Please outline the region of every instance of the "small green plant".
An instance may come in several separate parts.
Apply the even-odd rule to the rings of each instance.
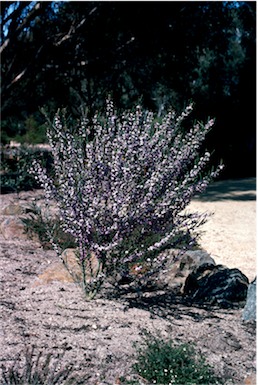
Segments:
[[[31,204],[27,211],[27,217],[21,219],[25,225],[25,230],[29,236],[33,237],[34,233],[37,235],[40,242],[44,249],[49,249],[53,248],[51,242],[53,239],[60,249],[62,251],[68,248],[76,248],[76,244],[73,236],[66,233],[62,230],[59,218],[53,217],[46,217],[46,215],[43,215],[41,208],[35,204]]]
[[[139,375],[148,381],[152,384],[166,384],[170,385],[174,384],[195,385],[220,384],[219,380],[215,376],[211,367],[206,363],[204,358],[195,352],[193,345],[187,344],[174,345],[170,340],[166,341],[161,338],[156,337],[144,331],[144,346],[137,349],[138,356],[137,361],[133,367]]]
[[[51,353],[48,353],[44,359],[42,351],[40,352],[34,357],[34,346],[30,349],[26,349],[25,354],[25,363],[24,368],[20,366],[18,356],[15,360],[13,365],[9,368],[7,368],[2,364],[2,380],[1,385],[61,385],[84,384],[88,377],[86,377],[79,379],[73,375],[74,370],[73,365],[70,364],[62,367],[62,360],[64,353],[60,356],[52,363],[53,358]]]

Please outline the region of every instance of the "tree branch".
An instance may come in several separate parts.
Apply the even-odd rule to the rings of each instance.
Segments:
[[[56,41],[54,44],[55,46],[59,46],[65,41],[71,38],[82,25],[86,22],[86,18],[83,18],[76,27],[73,22],[67,34],[63,35],[60,40]],[[88,15],[90,16],[92,14],[97,10],[97,7],[94,7],[89,13]]]
[[[5,21],[5,24],[9,19],[11,16],[12,20],[12,21],[7,38],[1,46],[0,49],[0,55],[3,52],[13,39],[17,38],[22,30],[26,27],[27,27],[31,20],[33,20],[38,13],[43,13],[46,8],[49,4],[43,4],[43,2],[37,2],[32,9],[23,20],[19,25],[17,21],[17,20],[20,16],[22,11],[25,7],[25,4],[21,4],[18,9],[16,9],[10,16],[9,15]],[[27,2],[26,4],[26,8],[28,6]]]

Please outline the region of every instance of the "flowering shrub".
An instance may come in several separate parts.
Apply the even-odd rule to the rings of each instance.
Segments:
[[[47,133],[54,160],[55,177],[50,177],[40,163],[34,161],[31,171],[44,189],[47,200],[54,199],[58,206],[63,230],[73,236],[78,245],[78,258],[84,277],[84,289],[88,296],[94,296],[106,278],[120,271],[127,270],[130,265],[137,263],[140,270],[142,262],[149,272],[162,265],[162,261],[152,257],[153,252],[169,245],[174,247],[183,238],[187,239],[187,246],[191,246],[196,236],[192,232],[206,219],[203,215],[186,213],[185,209],[194,195],[205,190],[211,179],[217,176],[222,166],[201,176],[206,169],[211,155],[207,152],[199,158],[200,147],[214,122],[210,120],[205,124],[197,123],[190,129],[184,132],[181,127],[182,123],[192,110],[192,105],[188,106],[180,116],[171,111],[166,114],[159,123],[153,113],[144,111],[138,105],[134,111],[126,112],[117,117],[112,101],[108,99],[105,117],[95,114],[90,132],[85,115],[76,129],[67,126],[64,114],[57,112],[53,124],[49,126]],[[86,279],[86,270],[91,270],[92,252],[99,261],[99,270],[95,270],[91,280]]]
[[[214,384],[221,385],[221,379],[217,378],[212,367],[207,363],[203,356],[196,352],[194,345],[186,343],[175,345],[172,340],[165,340],[159,336],[155,336],[143,330],[143,346],[137,347],[137,360],[133,367],[139,375],[145,379],[150,384],[166,384],[170,385],[195,384],[201,385]]]

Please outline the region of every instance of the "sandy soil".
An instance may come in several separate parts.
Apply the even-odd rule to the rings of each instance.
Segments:
[[[242,321],[242,309],[230,310],[189,306],[180,298],[169,292],[146,292],[140,297],[130,294],[115,298],[102,297],[90,302],[85,301],[81,290],[76,284],[57,281],[43,285],[35,285],[37,278],[46,268],[57,260],[55,252],[43,250],[38,243],[26,240],[6,240],[0,234],[0,268],[1,274],[0,315],[1,319],[0,340],[0,363],[11,366],[17,353],[22,365],[24,361],[24,351],[26,347],[36,346],[36,352],[43,351],[44,354],[51,352],[55,358],[59,353],[66,352],[61,364],[74,363],[77,375],[89,374],[88,385],[106,384],[120,384],[122,375],[129,379],[135,378],[142,385],[142,380],[133,373],[132,365],[135,360],[135,350],[133,343],[142,341],[142,329],[155,333],[160,332],[164,338],[171,338],[175,343],[192,342],[214,368],[216,374],[223,378],[222,384],[254,384],[256,344],[255,323]],[[236,183],[232,181],[214,185],[202,198],[193,201],[188,209],[202,211],[214,211],[214,215],[205,226],[205,232],[201,239],[201,245],[215,257],[216,262],[231,267],[239,267],[251,280],[255,274],[255,199],[254,179]],[[15,198],[10,196],[2,196],[4,202]]]
[[[194,211],[214,213],[202,228],[203,233],[200,240],[201,246],[210,253],[213,257],[217,264],[223,264],[231,268],[238,268],[252,281],[256,275],[256,182],[255,177],[242,180],[234,180],[220,181],[213,184],[202,197],[196,198],[190,204],[189,209]]]

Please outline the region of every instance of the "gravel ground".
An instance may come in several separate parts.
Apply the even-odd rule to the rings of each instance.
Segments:
[[[0,363],[8,367],[13,364],[14,358],[18,355],[22,366],[24,359],[24,352],[27,347],[35,346],[36,352],[42,351],[44,355],[51,351],[54,357],[63,352],[66,353],[61,364],[74,363],[77,375],[88,374],[89,378],[86,383],[90,385],[105,384],[121,384],[122,375],[128,379],[136,378],[139,384],[143,383],[132,371],[132,365],[135,360],[134,342],[142,342],[142,329],[155,333],[159,332],[165,338],[171,338],[175,343],[192,342],[214,368],[216,374],[223,378],[223,384],[254,384],[256,345],[255,323],[242,321],[242,309],[228,310],[188,306],[172,293],[164,292],[145,293],[139,298],[132,294],[117,299],[104,297],[90,302],[85,301],[81,289],[73,283],[58,281],[37,285],[38,277],[47,267],[56,262],[57,258],[53,251],[44,251],[38,243],[26,240],[6,240],[0,233],[0,269],[1,273],[0,316],[1,321],[0,338]],[[251,280],[255,273],[255,180],[216,182],[203,198],[192,201],[189,210],[214,211],[214,215],[205,226],[205,232],[201,239],[201,245],[214,256],[217,263],[221,263],[229,267],[239,267]],[[3,205],[17,197],[11,195],[1,197]],[[27,195],[20,194],[19,199]]]

